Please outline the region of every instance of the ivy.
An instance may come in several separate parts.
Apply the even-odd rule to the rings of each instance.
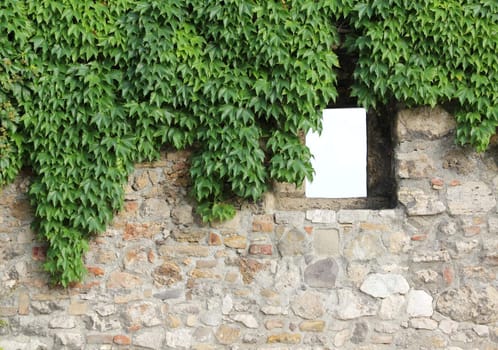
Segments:
[[[349,34],[347,46],[358,55],[353,91],[360,103],[370,107],[399,100],[409,106],[423,105],[450,104],[454,106],[457,123],[457,141],[462,144],[470,143],[480,152],[487,148],[491,136],[495,134],[498,123],[498,72],[496,68],[498,64],[498,2],[491,0],[468,1],[450,0],[425,0],[421,1],[389,0],[361,1],[341,0],[341,11],[344,18],[354,30]]]
[[[457,140],[484,150],[497,125],[498,118],[497,27],[498,6],[495,1],[381,0],[370,1],[330,0],[325,1],[301,0],[148,1],[140,0],[90,1],[63,0],[4,0],[0,6],[0,186],[11,181],[23,165],[31,166],[34,175],[29,192],[35,211],[34,226],[40,238],[48,243],[47,259],[44,266],[54,282],[66,286],[83,278],[85,271],[83,260],[91,236],[104,230],[122,206],[124,186],[136,162],[156,159],[162,147],[189,148],[193,153],[190,170],[192,195],[202,221],[225,220],[236,214],[231,199],[258,200],[273,180],[299,184],[313,175],[309,150],[302,142],[302,135],[310,130],[321,130],[321,110],[337,98],[336,73],[339,63],[335,48],[347,47],[357,59],[353,92],[361,103],[369,108],[399,100],[408,105],[454,103],[457,107]],[[339,36],[337,28],[349,31],[345,39]]]

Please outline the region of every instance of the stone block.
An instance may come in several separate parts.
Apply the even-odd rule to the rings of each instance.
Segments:
[[[107,282],[107,288],[112,289],[130,289],[138,287],[142,284],[142,279],[138,276],[123,272],[119,271],[115,271],[111,273]]]
[[[349,260],[370,260],[378,257],[385,253],[385,249],[381,241],[379,234],[364,233],[355,237],[349,242],[346,245],[343,252],[344,256]]]
[[[339,231],[336,229],[316,229],[313,234],[313,247],[316,255],[321,256],[339,256],[340,249],[339,242]]]
[[[331,224],[336,222],[337,220],[336,216],[336,212],[332,210],[313,209],[311,210],[307,210],[306,213],[306,220],[308,220],[312,222],[312,223]]]
[[[223,345],[229,345],[235,343],[239,340],[241,332],[240,333],[240,328],[226,325],[221,325],[217,330],[215,334],[215,336],[219,343]]]
[[[254,215],[252,219],[253,219],[252,224],[252,230],[255,232],[271,233],[274,229],[274,217],[275,216],[266,214],[267,215]]]
[[[280,334],[270,335],[267,339],[267,343],[275,343],[294,344],[299,344],[301,341],[301,334],[295,333],[278,333]]]
[[[164,334],[161,328],[156,330],[150,330],[140,333],[135,336],[134,335],[133,344],[147,349],[161,349],[164,341]]]
[[[294,298],[291,303],[291,307],[294,313],[298,316],[305,319],[310,320],[316,319],[320,317],[325,314],[325,309],[320,297],[320,296],[312,292],[306,292]]]
[[[398,153],[396,158],[397,162],[397,175],[402,179],[416,179],[429,178],[434,176],[435,166],[433,160],[423,151],[415,151],[408,153]]]
[[[305,283],[311,287],[320,288],[334,288],[339,270],[338,265],[335,260],[331,258],[320,260],[306,267],[304,274],[304,279]]]
[[[420,138],[431,139],[437,139],[447,135],[455,129],[456,125],[455,118],[443,109],[440,107],[423,107],[415,109],[408,109],[400,111],[397,116],[396,123],[396,133],[399,140],[404,141],[415,140]]]
[[[302,321],[299,325],[299,329],[304,332],[323,332],[325,328],[325,321],[321,320],[305,320],[307,321]]]
[[[249,253],[253,255],[272,255],[273,253],[273,248],[271,244],[251,244],[249,248]]]
[[[365,280],[362,284],[360,288],[361,291],[367,294],[377,298],[385,298],[391,295],[396,294],[405,294],[409,291],[409,287],[408,283],[404,277],[400,275],[396,274],[385,274],[375,273],[367,276]]]
[[[293,228],[284,234],[278,243],[278,247],[279,251],[282,256],[290,256],[303,255],[307,252],[309,245],[307,238],[307,234],[304,232],[295,228]]]
[[[227,247],[237,249],[245,249],[247,246],[247,239],[245,236],[239,235],[230,235],[226,237],[224,237],[223,242]]]
[[[422,290],[411,290],[407,296],[407,312],[410,317],[431,317],[434,311],[432,303],[434,298],[426,292]]]
[[[275,212],[275,221],[277,224],[281,224],[290,225],[297,227],[301,227],[304,225],[305,217],[305,213],[301,211],[279,211]]]
[[[485,213],[496,207],[496,200],[492,191],[485,183],[476,181],[464,182],[461,186],[449,187],[447,191],[448,208],[451,215],[466,215],[478,213]]]
[[[185,204],[186,205],[181,205],[177,206],[172,209],[171,214],[172,219],[175,224],[186,225],[192,224],[193,223],[192,206]]]
[[[445,205],[440,201],[436,195],[426,193],[422,190],[414,188],[401,187],[398,191],[398,199],[401,204],[406,208],[408,215],[415,216],[436,215],[444,212],[446,209]]]
[[[205,257],[209,256],[209,248],[204,246],[192,245],[184,245],[178,246],[164,245],[159,247],[159,251],[160,255],[164,256],[175,257],[189,257],[187,256],[196,257]]]

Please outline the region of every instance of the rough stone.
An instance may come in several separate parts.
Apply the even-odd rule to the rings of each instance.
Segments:
[[[131,326],[136,326],[134,325],[149,327],[160,325],[161,321],[158,316],[154,304],[147,302],[140,302],[135,304],[129,305],[126,311],[125,316],[127,323]]]
[[[391,295],[383,299],[381,305],[379,312],[379,318],[386,320],[390,320],[398,318],[401,314],[402,309],[405,304],[405,297],[401,295]]]
[[[345,329],[340,331],[334,336],[334,346],[338,347],[338,348],[342,347],[350,338],[351,336],[351,332],[349,329]]]
[[[433,299],[431,295],[426,292],[422,290],[411,290],[407,296],[407,312],[410,317],[428,317],[432,316],[434,310],[432,305]]]
[[[148,330],[138,334],[134,337],[133,344],[144,348],[151,349],[156,349],[161,348],[164,341],[164,333],[158,330],[152,331],[154,330]]]
[[[222,314],[227,315],[228,315],[233,308],[233,301],[232,297],[228,294],[223,298],[222,305]]]
[[[450,214],[455,215],[469,215],[477,213],[484,213],[496,207],[496,200],[491,190],[484,182],[472,181],[461,184],[463,185],[448,188],[447,193],[448,206]]]
[[[408,215],[413,216],[419,216],[434,215],[438,214],[443,213],[446,209],[445,205],[440,201],[436,195],[426,193],[422,190],[414,188],[401,187],[398,191],[398,199],[400,203],[404,205],[407,211]]]
[[[293,299],[291,306],[292,309],[296,315],[309,320],[318,318],[323,315],[325,311],[320,296],[314,293],[310,292],[306,292]]]
[[[304,332],[323,332],[323,331],[325,327],[325,321],[321,320],[305,320],[307,321],[302,321],[299,325],[299,329]]]
[[[231,235],[227,237],[224,237],[224,244],[228,247],[236,249],[245,249],[247,245],[247,239],[245,236],[237,235]]]
[[[414,109],[408,109],[400,111],[398,114],[396,125],[396,132],[401,141],[407,141],[415,139],[424,138],[433,139],[440,138],[447,135],[456,128],[455,118],[443,109],[439,107],[434,108],[424,107]]]
[[[217,330],[215,334],[215,336],[219,343],[225,345],[233,344],[239,340],[241,332],[240,333],[240,328],[236,327],[232,327],[227,325],[221,325]]]
[[[459,321],[471,321],[480,324],[486,324],[498,321],[498,290],[491,286],[489,286],[481,290],[477,290],[468,285],[458,289],[451,289],[446,291],[441,294],[437,301],[436,306],[437,311],[444,315],[449,317],[454,320]]]
[[[153,294],[153,297],[163,300],[172,299],[176,299],[182,297],[184,294],[184,290],[180,288],[177,288],[173,289],[167,289],[163,291]]]
[[[408,283],[404,277],[400,275],[396,274],[383,274],[375,273],[367,276],[367,277],[359,289],[363,292],[374,297],[380,298],[384,298],[394,294],[405,294],[409,291],[409,287]]]
[[[276,343],[295,344],[299,344],[301,341],[301,334],[293,333],[278,333],[280,334],[270,335],[267,340],[267,343]]]
[[[383,246],[379,235],[371,233],[366,233],[361,235],[357,236],[351,241],[347,244],[344,250],[344,255],[347,259],[352,260],[370,260],[380,256],[385,253],[385,249]]]
[[[365,341],[366,338],[368,334],[368,324],[365,322],[357,322],[359,323],[355,323],[352,335],[350,341],[355,344],[359,344]]]
[[[166,345],[174,349],[191,349],[191,344],[192,336],[188,330],[184,329],[177,329],[179,330],[170,331],[166,332]]]
[[[237,314],[232,317],[233,319],[234,320],[241,323],[248,328],[258,328],[259,326],[258,322],[254,316],[250,314]]]
[[[306,213],[306,219],[312,222],[313,223],[319,223],[328,224],[335,223],[336,221],[336,212],[331,210],[315,209],[311,209],[313,210],[307,210]]]
[[[174,223],[177,224],[186,225],[191,224],[193,223],[192,206],[188,205],[181,205],[173,208],[171,212],[171,216]]]
[[[429,318],[413,318],[411,319],[410,320],[410,327],[418,329],[434,330],[438,328],[438,324],[436,321]]]
[[[458,329],[459,323],[455,321],[448,319],[444,319],[440,321],[439,325],[439,329],[444,333],[449,335],[456,332]]]
[[[278,224],[285,224],[291,226],[298,227],[302,227],[304,223],[305,217],[305,213],[300,211],[279,211],[275,212],[275,222]]]
[[[205,257],[209,256],[209,248],[204,246],[190,245],[172,246],[168,245],[164,245],[159,248],[160,254],[164,256],[175,257],[184,257],[188,256],[197,257]]]
[[[398,176],[403,179],[409,178],[414,179],[426,178],[431,177],[435,170],[435,167],[432,159],[423,151],[415,151],[408,153],[401,153],[397,155],[397,164]]]
[[[173,230],[172,233],[172,237],[178,242],[199,243],[205,240],[207,234],[206,232],[199,229],[182,229],[178,230]]]
[[[60,345],[62,345],[64,349],[73,350],[71,349],[77,350],[82,349],[83,345],[83,337],[82,335],[78,333],[68,332],[59,332],[54,334],[54,343]]]
[[[334,288],[339,270],[338,265],[333,258],[326,258],[318,261],[306,267],[304,271],[304,279],[305,283],[311,287],[320,288]]]
[[[339,231],[336,229],[316,229],[313,234],[313,247],[316,254],[320,256],[339,256]]]
[[[308,248],[308,244],[307,237],[306,233],[294,228],[289,231],[283,235],[278,244],[279,253],[283,256],[288,256],[303,255],[307,252]]]
[[[165,261],[163,264],[155,269],[152,275],[154,281],[161,285],[165,285],[170,286],[182,280],[181,271],[180,267],[176,263],[169,261]]]
[[[347,289],[341,289],[337,291],[338,299],[338,303],[336,309],[336,317],[341,320],[349,320],[358,318],[364,316],[372,316],[376,314],[378,309],[377,305],[365,298],[361,298],[349,290]]]
[[[69,317],[65,316],[63,317],[56,317],[51,319],[48,325],[49,328],[54,329],[71,329],[76,327],[76,323],[74,317]]]

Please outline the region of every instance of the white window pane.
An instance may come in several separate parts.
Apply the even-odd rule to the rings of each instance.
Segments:
[[[314,157],[311,162],[316,173],[311,183],[306,180],[306,197],[313,198],[344,198],[367,197],[367,148],[366,111],[362,108],[347,108],[345,109],[327,109],[323,111],[323,130],[321,135],[311,132],[306,135],[306,143]]]

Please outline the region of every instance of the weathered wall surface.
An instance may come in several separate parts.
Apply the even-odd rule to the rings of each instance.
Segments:
[[[234,220],[210,227],[197,223],[185,193],[187,167],[185,153],[170,153],[157,163],[139,165],[129,182],[124,210],[105,233],[93,240],[86,261],[89,273],[84,282],[67,290],[48,288],[46,275],[41,270],[45,249],[34,237],[29,227],[32,215],[26,197],[27,177],[20,177],[17,182],[3,189],[0,195],[0,346],[5,350],[26,349],[363,349],[498,349],[498,215],[497,211],[498,173],[494,149],[483,155],[454,146],[453,119],[441,110],[422,110],[400,112],[396,129],[398,141],[396,153],[399,206],[395,209],[384,210],[278,209],[278,199],[269,194],[261,204],[242,206]]]

